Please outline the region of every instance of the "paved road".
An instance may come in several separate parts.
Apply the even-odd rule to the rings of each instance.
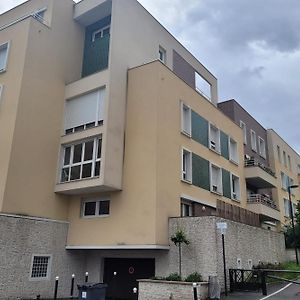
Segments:
[[[224,296],[220,298],[223,300],[236,300],[240,299],[247,300],[293,300],[299,300],[300,298],[300,285],[292,284],[287,286],[287,284],[282,284],[274,286],[268,287],[268,296],[263,296],[261,292],[260,293],[244,292],[235,292],[226,297]],[[280,291],[279,294],[275,292]]]

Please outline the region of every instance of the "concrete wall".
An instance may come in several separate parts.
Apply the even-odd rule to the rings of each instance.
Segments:
[[[227,269],[232,268],[237,268],[237,258],[241,259],[242,263],[242,268],[249,269],[248,260],[252,260],[253,265],[259,264],[259,261],[266,262],[281,262],[286,260],[285,247],[283,234],[250,226],[243,224],[211,216],[207,217],[181,218],[172,218],[169,223],[170,227],[170,236],[179,228],[184,230],[190,242],[188,246],[183,246],[182,257],[182,273],[183,277],[196,271],[202,275],[204,280],[208,280],[208,276],[216,274],[219,276],[220,282],[223,282],[222,243],[221,234],[216,228],[216,222],[226,222],[228,226],[225,237],[225,244]],[[166,275],[172,272],[178,272],[178,248],[171,244],[169,255],[165,262],[164,268],[165,272],[157,275]]]
[[[58,297],[69,296],[71,281],[71,276],[74,272],[76,276],[76,283],[83,283],[86,266],[85,253],[78,251],[66,251],[65,247],[68,227],[68,223],[64,222],[33,218],[17,216],[10,216],[1,214],[0,217],[0,260],[1,264],[0,275],[0,299],[6,300],[11,299],[35,297],[40,294],[42,298],[53,298],[55,277],[59,276],[59,282]],[[50,276],[48,280],[32,280],[30,277],[32,258],[33,254],[38,255],[51,255],[52,259],[50,272]]]
[[[188,283],[182,282],[181,283],[175,282],[162,281],[148,280],[139,280],[139,291],[138,300],[167,300],[171,299],[176,300],[188,300],[193,299],[193,290],[192,283]],[[208,297],[208,283],[201,283],[197,285],[197,294],[199,300],[206,300]]]

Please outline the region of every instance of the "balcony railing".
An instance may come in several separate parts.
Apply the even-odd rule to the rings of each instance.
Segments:
[[[251,167],[256,166],[260,168],[272,176],[276,178],[276,176],[275,172],[268,167],[261,163],[255,159],[248,159],[244,161],[244,166],[247,167]]]
[[[274,202],[273,199],[267,196],[260,194],[252,194],[248,196],[247,202],[251,204],[262,204],[272,208],[278,210],[277,206]]]

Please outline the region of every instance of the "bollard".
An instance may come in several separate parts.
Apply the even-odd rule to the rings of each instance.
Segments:
[[[194,300],[197,300],[198,299],[197,292],[197,283],[194,282],[192,285],[193,287]]]
[[[116,280],[117,272],[113,272],[113,288],[115,292],[117,288]],[[112,300],[115,300],[115,294],[113,294]]]
[[[74,290],[74,286],[75,274],[72,274],[71,285],[70,298],[73,299]]]
[[[57,296],[58,288],[59,277],[57,276],[55,279],[55,287],[54,296],[54,300],[57,300]]]
[[[266,273],[267,272],[263,271],[261,273],[261,283],[262,293],[265,297],[267,295],[267,291],[266,278]]]
[[[138,300],[138,293],[137,292],[138,290],[135,286],[133,289],[133,300]]]
[[[85,280],[86,284],[88,281],[88,277],[89,273],[87,271],[85,274]]]

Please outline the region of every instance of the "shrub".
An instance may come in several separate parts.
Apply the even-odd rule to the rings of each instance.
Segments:
[[[274,270],[278,270],[282,269],[282,265],[280,264],[275,264],[267,262],[261,262],[257,265],[252,267],[254,268],[252,269],[263,269]]]
[[[165,280],[170,281],[182,281],[182,280],[181,276],[177,273],[171,273],[170,275],[165,278]]]
[[[201,274],[197,273],[199,272],[195,272],[191,274],[186,277],[185,281],[188,282],[200,282],[202,281],[202,277]]]

